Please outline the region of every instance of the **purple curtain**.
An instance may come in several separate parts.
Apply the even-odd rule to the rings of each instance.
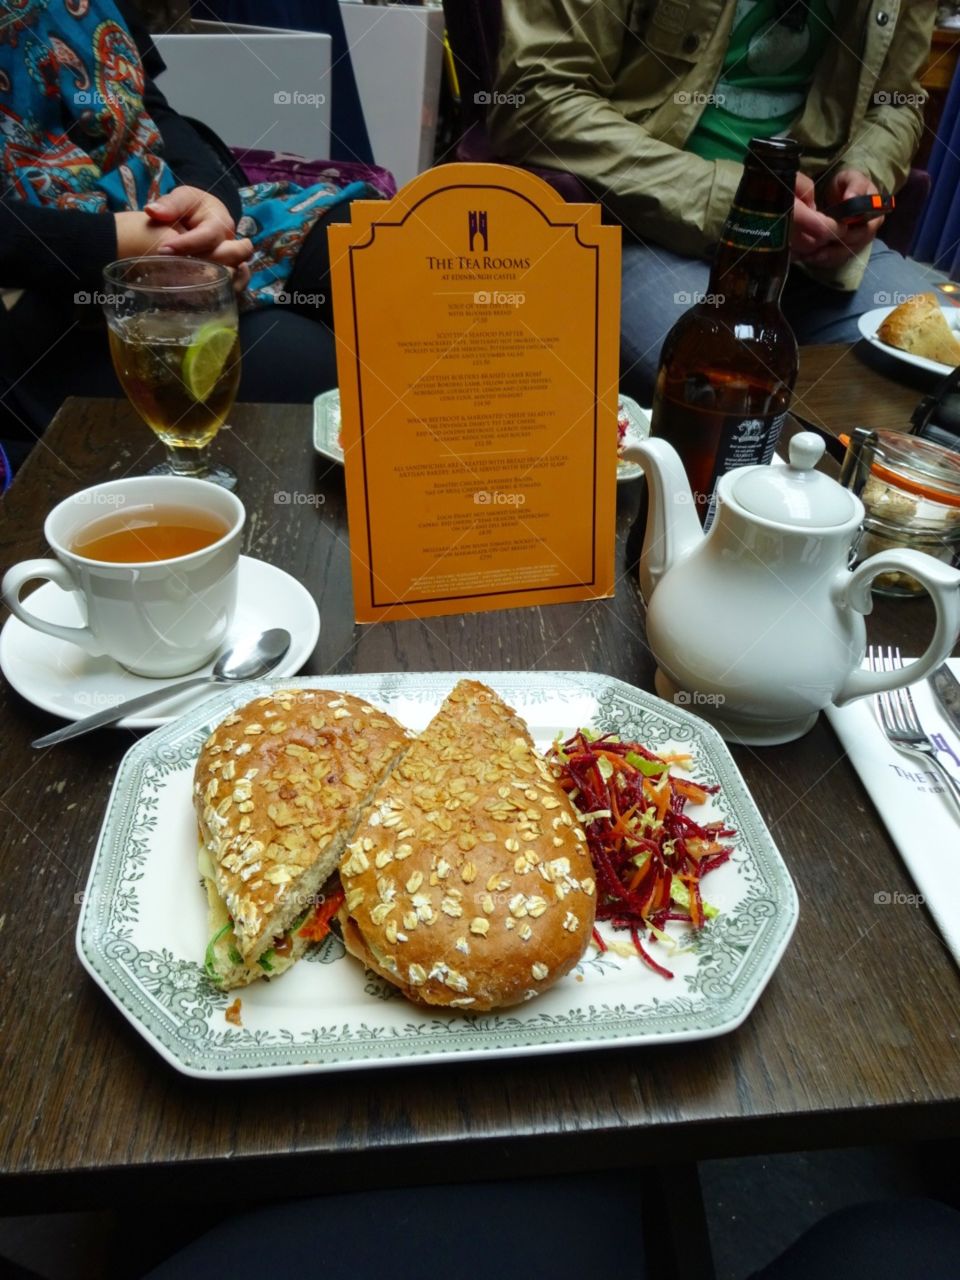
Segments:
[[[932,263],[956,280],[960,280],[960,75],[955,73],[931,155],[929,170],[932,181],[932,189],[914,240],[912,255],[920,261]]]

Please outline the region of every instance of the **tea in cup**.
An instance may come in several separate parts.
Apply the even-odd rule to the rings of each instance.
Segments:
[[[148,476],[114,480],[82,491],[61,502],[47,517],[43,530],[56,559],[32,559],[12,567],[2,579],[3,600],[22,623],[78,646],[94,656],[108,655],[131,672],[142,676],[163,677],[188,673],[205,664],[222,646],[235,612],[239,558],[245,511],[237,496],[204,480],[170,476]],[[19,599],[23,585],[42,578],[81,597],[87,624],[79,627],[60,625],[40,618]]]

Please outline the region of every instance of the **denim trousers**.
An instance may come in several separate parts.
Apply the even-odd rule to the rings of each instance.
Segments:
[[[682,256],[658,246],[625,239],[622,254],[621,343],[621,391],[644,405],[650,405],[663,339],[681,314],[701,296],[708,292],[710,265],[705,261]],[[859,338],[858,317],[874,308],[895,304],[914,294],[929,290],[929,280],[916,264],[876,239],[861,284],[855,292],[843,292],[818,284],[796,266],[791,269],[780,304],[801,345],[816,343],[853,343]]]

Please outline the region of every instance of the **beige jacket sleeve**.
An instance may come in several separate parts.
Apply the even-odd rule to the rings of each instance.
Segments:
[[[499,85],[500,101],[494,101],[488,114],[488,127],[498,155],[526,164],[573,172],[603,197],[605,206],[635,234],[690,256],[705,254],[718,239],[743,169],[730,161],[710,162],[661,140],[641,124],[633,123],[611,99],[616,97],[616,76],[631,10],[636,6],[622,0],[504,0]],[[658,103],[651,99],[651,115]]]
[[[930,47],[937,8],[936,0],[902,0],[896,29],[869,90],[869,100],[861,123],[837,160],[821,166],[823,176],[845,169],[855,169],[870,176],[877,186],[895,192],[901,188],[907,177],[924,128],[923,109],[924,96],[919,77]],[[872,251],[870,245],[838,268],[827,270],[803,267],[807,273],[821,284],[850,293],[861,286]],[[877,38],[877,31],[868,28],[863,58],[869,70],[871,40]],[[817,169],[812,165],[807,168],[814,177]]]
[[[924,95],[919,77],[930,47],[937,8],[936,0],[901,0],[900,12],[893,38],[882,64],[861,125],[833,168],[838,169],[852,168],[868,174],[877,185],[895,193],[905,181],[924,129],[923,106]]]
[[[691,0],[692,28],[704,34],[695,58],[654,44],[648,27],[642,46],[635,35],[639,14],[659,11],[664,5],[616,0],[504,0],[499,92],[488,113],[488,125],[497,154],[521,163],[574,172],[603,199],[605,206],[639,237],[691,256],[708,254],[718,239],[742,171],[734,161],[709,161],[681,148],[698,114],[690,114],[688,89],[712,92],[724,56],[732,13],[730,0]],[[810,99],[797,135],[806,149],[801,168],[817,179],[838,168],[858,168],[894,192],[905,179],[923,127],[919,73],[929,47],[937,0],[889,0],[890,23],[878,23],[874,4],[861,0],[847,17],[856,39],[842,41]],[[823,280],[845,289],[856,286],[864,263],[856,259]]]

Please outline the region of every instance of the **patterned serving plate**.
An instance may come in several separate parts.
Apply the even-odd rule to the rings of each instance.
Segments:
[[[313,442],[315,451],[336,464],[342,465],[344,460],[343,450],[340,441],[341,417],[339,391],[335,389],[319,394],[314,400],[314,417]],[[626,415],[628,423],[624,439],[626,445],[637,444],[649,435],[650,425],[649,413],[628,397],[622,395],[619,399],[619,411]],[[635,479],[642,475],[642,469],[637,463],[619,461],[617,472],[617,482],[621,483]]]
[[[204,976],[202,961],[207,938],[206,904],[196,868],[197,835],[191,800],[192,769],[203,739],[230,709],[274,687],[322,687],[348,691],[382,706],[415,731],[423,728],[462,673],[398,674],[287,679],[228,689],[134,744],[120,765],[91,869],[76,932],[80,961],[138,1032],[176,1069],[200,1078],[275,1075],[695,1040],[730,1032],[749,1015],[796,927],[798,904],[793,882],[725,745],[712,727],[682,709],[608,676],[579,672],[476,673],[524,716],[540,748],[581,725],[640,739],[654,750],[686,749],[695,757],[691,776],[722,787],[719,795],[691,814],[704,821],[722,816],[738,830],[734,856],[707,880],[705,897],[722,912],[699,934],[675,928],[681,949],[669,954],[657,943],[656,953],[676,974],[670,981],[646,968],[638,958],[590,949],[576,970],[531,1004],[488,1014],[448,1013],[414,1006],[352,958],[332,935],[283,977],[228,994],[217,991]],[[225,1011],[239,993],[242,1027],[227,1021]]]

